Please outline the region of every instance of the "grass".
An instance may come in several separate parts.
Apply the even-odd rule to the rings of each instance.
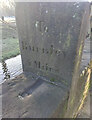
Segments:
[[[2,42],[2,58],[5,59],[3,60],[8,59],[17,55],[20,53],[19,47],[19,43],[17,38],[5,38],[7,39],[3,39]]]
[[[19,45],[19,41],[17,35],[17,31],[12,29],[10,29],[12,28],[5,24],[0,24],[0,32],[2,29],[2,59],[5,60],[10,58],[13,57],[18,56],[16,55],[20,54]],[[9,23],[9,25],[13,25],[13,23]]]

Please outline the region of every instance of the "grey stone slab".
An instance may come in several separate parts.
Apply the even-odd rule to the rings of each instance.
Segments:
[[[89,3],[83,2],[78,2],[80,3],[74,2],[62,2],[58,3],[54,2],[46,3],[47,2],[37,3],[30,3],[32,2],[26,3],[21,2],[16,4],[16,19],[20,44],[21,55],[22,55],[23,70],[27,72],[32,72],[46,77],[52,79],[57,80],[59,83],[63,81],[67,82],[70,87],[72,79],[72,74],[74,70],[75,63],[78,50],[79,42],[84,41],[84,39],[86,36],[86,29],[83,29],[83,28],[85,24],[85,28],[87,27],[86,18],[85,16],[87,16],[88,12],[86,8],[88,4]],[[81,37],[80,41],[79,40]]]
[[[30,118],[39,118],[51,117],[51,116],[55,111],[61,102],[65,99],[67,92],[60,87],[56,86],[45,81],[44,81],[39,85],[38,86],[37,80],[32,80],[30,76],[30,80],[22,74],[23,75],[21,75],[14,79],[9,81],[5,81],[7,82],[3,83],[2,88],[3,93],[2,98],[2,113],[4,118],[20,118],[18,117],[25,118],[23,117]],[[25,96],[20,97],[20,93],[25,92],[25,94],[28,90],[26,92],[26,88],[30,90],[31,88],[33,89],[32,93],[29,94]],[[14,82],[13,83],[15,84],[8,84],[10,83]],[[16,84],[15,86],[13,85]],[[34,85],[35,83],[35,87]],[[34,90],[33,88],[34,86]]]

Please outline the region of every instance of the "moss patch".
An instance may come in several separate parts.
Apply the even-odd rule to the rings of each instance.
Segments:
[[[70,31],[68,31],[67,39],[64,44],[63,47],[63,48],[67,50],[69,48],[72,37],[72,34],[71,36]]]
[[[55,82],[55,78],[51,78],[50,80],[51,82]]]

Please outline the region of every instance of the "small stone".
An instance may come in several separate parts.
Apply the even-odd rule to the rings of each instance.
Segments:
[[[18,98],[22,100],[24,99],[22,96],[18,95]]]
[[[84,76],[85,71],[83,69],[82,73]]]

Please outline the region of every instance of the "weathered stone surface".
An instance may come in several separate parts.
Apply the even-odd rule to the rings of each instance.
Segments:
[[[34,77],[33,79],[33,75],[30,75],[29,78],[27,74],[27,78],[24,74],[22,74],[20,75],[14,79],[4,82],[2,86],[2,95],[3,93],[2,102],[2,117],[5,118],[47,118],[52,116],[52,115],[55,111],[61,102],[62,100],[63,102],[67,94],[67,91],[64,89],[55,85],[51,84],[48,82],[44,81],[40,79],[39,80]],[[29,95],[28,93],[29,89],[30,91],[32,88],[32,91]],[[25,96],[21,96],[21,93],[25,93]],[[37,82],[40,82],[40,84],[37,84]]]
[[[58,3],[33,3],[29,2],[31,3],[17,3],[16,10],[16,17],[18,30],[19,36],[20,46],[22,58],[23,66],[24,71],[29,71],[46,77],[62,83],[62,81],[64,81],[70,86],[72,78],[72,74],[74,70],[75,62],[75,57],[78,50],[77,48],[78,46],[78,42],[80,34],[82,20],[83,18],[86,6],[86,3],[62,3],[64,2]]]

